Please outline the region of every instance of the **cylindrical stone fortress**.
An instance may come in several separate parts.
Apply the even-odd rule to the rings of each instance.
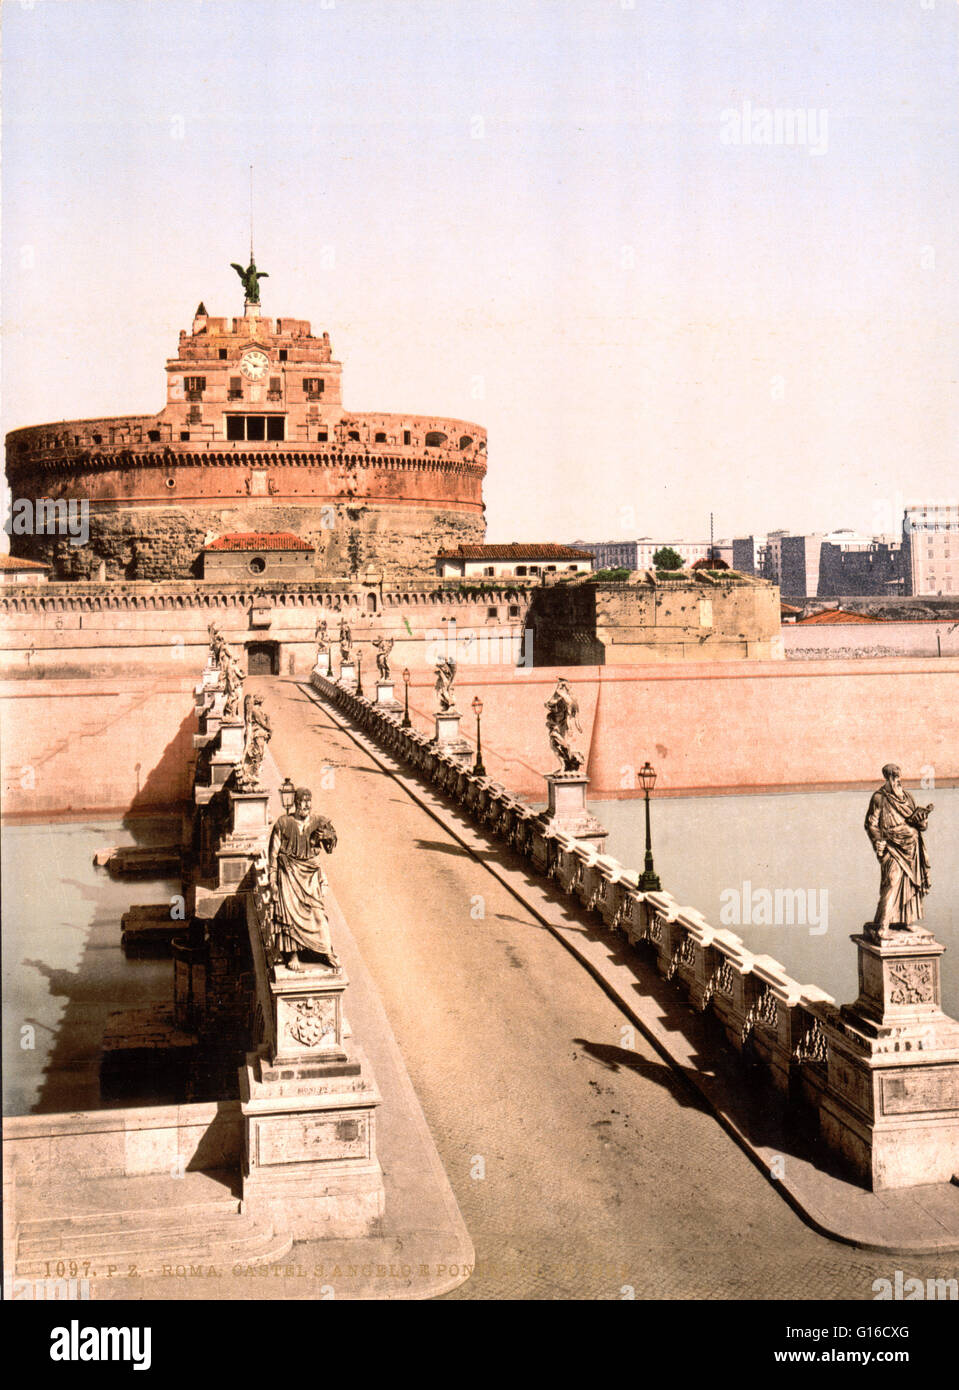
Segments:
[[[237,319],[210,318],[201,303],[189,334],[181,332],[178,354],[167,362],[167,405],[158,415],[67,421],[15,430],[7,436],[7,474],[13,498],[31,502],[11,513],[11,554],[53,564],[52,578],[185,578],[199,575],[201,546],[224,533],[292,531],[315,545],[317,576],[378,573],[391,578],[432,572],[436,551],[485,538],[482,484],[486,469],[486,431],[475,423],[446,418],[346,412],[341,401],[341,364],[332,359],[328,333],[314,338],[306,320],[262,318],[254,305]],[[88,503],[89,539],[84,545],[72,544],[64,519],[68,502]],[[49,499],[56,505],[37,508],[39,499]]]

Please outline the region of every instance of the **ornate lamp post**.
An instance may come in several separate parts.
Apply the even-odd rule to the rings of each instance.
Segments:
[[[485,777],[486,773],[482,758],[481,735],[481,717],[483,706],[482,699],[478,695],[473,698],[471,705],[476,718],[476,732],[477,752],[472,774]]]
[[[357,649],[355,658],[356,662],[356,686],[355,693],[358,697],[363,695],[361,680],[361,667],[362,655],[361,651]]]
[[[295,787],[288,775],[284,780],[279,789],[280,798],[285,812],[289,813],[293,808],[295,797]]]
[[[404,713],[401,727],[410,729],[411,725],[409,714],[409,707],[408,694],[411,675],[408,667],[404,667],[402,674],[402,678],[404,683]]]
[[[638,776],[645,794],[645,828],[646,832],[645,851],[645,864],[644,871],[640,877],[638,887],[644,891],[662,891],[662,886],[659,877],[655,872],[651,845],[649,796],[655,786],[657,774],[647,760],[639,771]]]

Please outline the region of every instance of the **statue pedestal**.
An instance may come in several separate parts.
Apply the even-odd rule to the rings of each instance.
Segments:
[[[400,711],[402,707],[395,698],[394,689],[394,683],[392,679],[381,679],[376,682],[376,707],[384,708],[391,712]]]
[[[343,686],[351,687],[355,687],[356,683],[356,667],[354,662],[350,661],[342,661],[337,679],[337,683]]]
[[[269,792],[263,788],[258,790],[239,792],[231,790],[229,794],[232,813],[232,834],[239,836],[257,835],[265,837],[268,827],[267,811]]]
[[[472,746],[464,739],[460,737],[459,730],[461,714],[454,710],[438,712],[435,716],[435,736],[434,743],[437,751],[448,753],[462,761],[473,752]]]
[[[228,780],[238,759],[218,749],[210,758],[210,769],[211,785],[215,787],[223,787]]]
[[[223,755],[231,757],[234,764],[240,761],[243,757],[245,738],[245,724],[242,719],[224,718],[220,724],[219,752]]]
[[[224,837],[215,855],[217,864],[217,889],[235,889],[244,882],[256,862],[266,849],[266,833],[264,829],[257,832],[233,832]]]
[[[376,1155],[375,1111],[381,1099],[364,1054],[347,1034],[342,1004],[348,981],[344,972],[305,963],[302,973],[293,973],[280,964],[268,972],[271,1011],[263,1044],[240,1071],[241,1103],[245,1132],[243,1186],[243,1208],[273,1217],[278,1228],[295,1230],[299,1238],[349,1238],[369,1233],[385,1210],[382,1172]],[[263,957],[256,962],[259,976]]]
[[[827,1045],[828,1083],[820,1105],[820,1130],[827,1143],[842,1153],[873,1190],[948,1182],[959,1169],[959,1024],[941,1011],[940,958],[945,949],[929,931],[892,931],[877,939],[869,923],[862,934],[851,937],[859,952],[859,995],[854,1004],[843,1006],[838,1021],[823,1024]]]
[[[581,840],[588,841],[595,846],[598,852],[603,853],[608,832],[589,811],[586,804],[586,794],[589,782],[588,777],[582,772],[547,774],[548,808],[538,816],[537,821],[547,833],[557,831]]]
[[[330,653],[327,651],[317,655],[316,661],[313,669],[316,674],[328,677],[332,674],[332,665]]]

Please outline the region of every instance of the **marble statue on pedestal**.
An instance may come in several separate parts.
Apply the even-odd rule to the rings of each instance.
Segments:
[[[585,755],[570,744],[569,727],[571,722],[577,731],[582,732],[578,719],[579,706],[565,678],[558,678],[555,690],[546,704],[546,724],[551,750],[561,759],[561,765],[554,775],[579,771],[585,762]]]
[[[457,664],[453,658],[441,658],[435,665],[436,679],[434,688],[438,698],[440,712],[452,711],[455,707],[455,698],[453,694],[453,686],[455,679]]]
[[[331,822],[323,816],[311,814],[312,794],[308,788],[296,789],[293,810],[280,816],[272,828],[268,853],[269,879],[273,909],[273,948],[291,972],[303,971],[299,952],[308,951],[322,958],[336,971],[341,963],[332,948],[329,922],[324,903],[327,879],[321,864],[322,852],[331,853],[336,844],[336,832]]]
[[[377,654],[376,659],[379,677],[383,680],[389,680],[391,675],[389,657],[395,642],[395,638],[378,638],[372,644]]]
[[[341,661],[349,661],[353,644],[351,630],[345,619],[343,617],[340,622],[339,633],[339,645]]]
[[[234,770],[238,790],[250,791],[259,789],[259,775],[267,744],[273,735],[269,717],[262,708],[262,697],[258,695],[247,695],[244,701],[245,738],[243,758]]]
[[[208,626],[208,631],[210,650],[210,666],[219,667],[222,651],[227,646],[216,622],[212,621]]]
[[[324,655],[328,658],[330,650],[330,642],[328,634],[328,626],[327,621],[325,618],[318,621],[315,633],[315,639],[317,643],[317,647],[316,664],[319,665]]]
[[[871,928],[877,938],[887,937],[893,929],[910,931],[923,917],[923,898],[930,889],[929,862],[923,838],[933,806],[917,806],[912,796],[901,786],[901,769],[896,765],[888,764],[881,769],[885,782],[871,797],[865,823],[865,829],[879,860],[881,872],[880,896]]]
[[[243,674],[238,661],[224,644],[225,659],[221,664],[220,668],[224,678],[226,694],[223,711],[224,719],[235,719],[239,712],[243,694]]]

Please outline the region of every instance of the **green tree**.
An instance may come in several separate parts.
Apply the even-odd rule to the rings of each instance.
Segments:
[[[653,563],[656,569],[667,571],[683,569],[683,559],[673,548],[666,546],[659,549],[653,554]]]

